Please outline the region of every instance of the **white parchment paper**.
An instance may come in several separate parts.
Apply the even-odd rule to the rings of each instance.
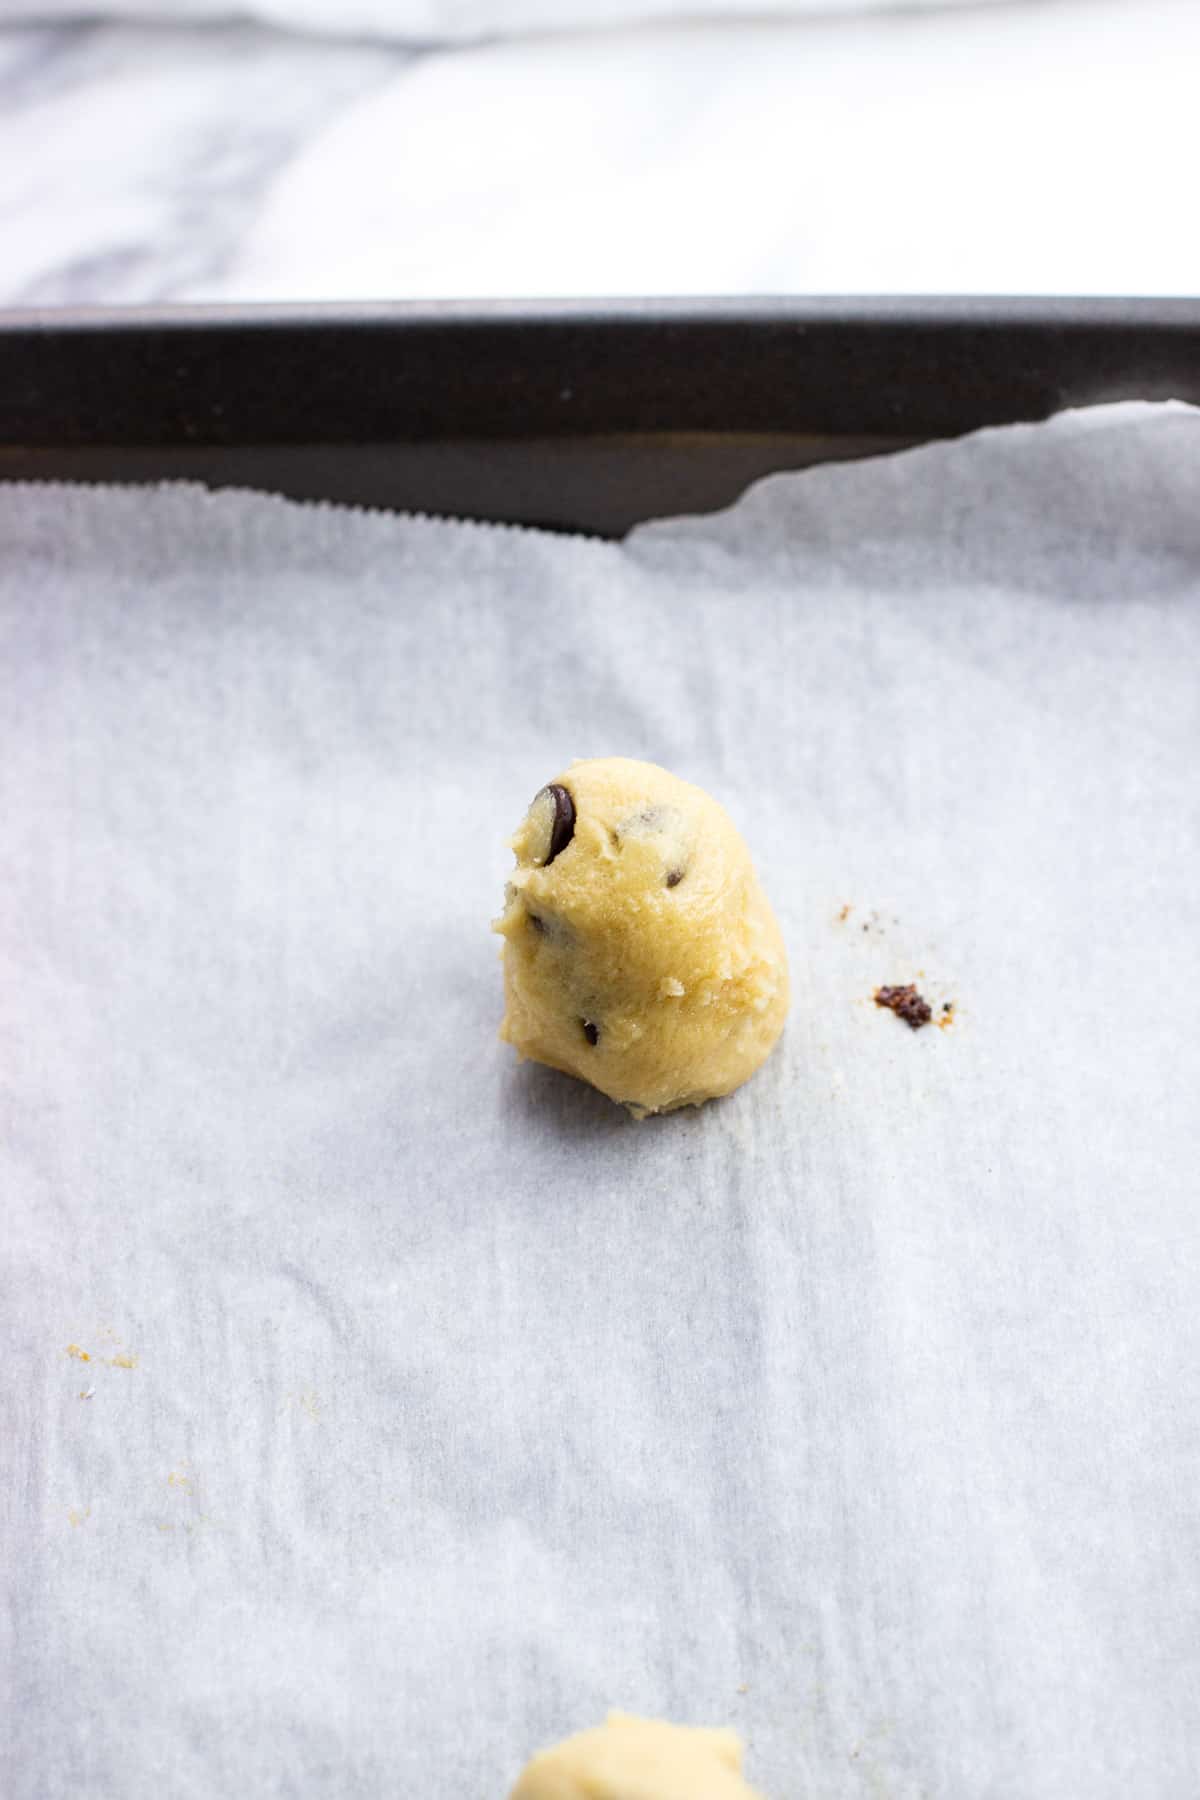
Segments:
[[[744,1731],[752,1777],[771,1799],[1189,1796],[1200,1786],[1200,415],[1122,407],[864,465],[770,479],[726,516],[640,529],[624,547],[183,490],[0,489],[0,1177],[3,1205],[4,1794],[34,1796],[501,1796],[528,1751],[619,1706]],[[574,754],[650,756],[716,791],[746,831],[791,945],[796,1004],[783,1045],[754,1083],[720,1106],[643,1124],[500,1046],[497,945],[487,932],[510,860],[504,842],[534,791]],[[954,1022],[914,1034],[870,1001],[876,984],[913,980]]]

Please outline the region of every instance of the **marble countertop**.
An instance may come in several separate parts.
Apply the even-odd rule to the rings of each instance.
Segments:
[[[1200,6],[1191,0],[1037,0],[950,14],[695,22],[418,52],[381,42],[305,38],[246,23],[176,26],[109,22],[0,25],[0,304],[650,293],[893,292],[1200,293],[1200,244],[1192,227],[1198,132],[1193,80],[1200,63]]]

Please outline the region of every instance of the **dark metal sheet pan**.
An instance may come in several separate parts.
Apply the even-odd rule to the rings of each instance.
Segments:
[[[529,302],[45,311],[0,313],[0,477],[118,481],[196,479],[214,486],[248,485],[303,497],[615,534],[641,518],[724,505],[761,473],[885,451],[994,424],[1044,418],[1063,407],[1129,398],[1200,400],[1200,300],[821,299],[817,300]]]

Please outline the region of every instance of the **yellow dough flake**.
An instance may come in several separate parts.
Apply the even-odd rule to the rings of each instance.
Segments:
[[[582,1732],[532,1758],[513,1789],[509,1800],[760,1800],[741,1775],[742,1744],[735,1732],[719,1729],[693,1728],[612,1713],[604,1726]]]

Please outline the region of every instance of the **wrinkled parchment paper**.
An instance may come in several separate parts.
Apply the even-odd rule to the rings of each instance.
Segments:
[[[773,1800],[1194,1796],[1200,1781],[1200,414],[1126,406],[862,465],[769,479],[728,515],[641,528],[624,547],[199,492],[0,489],[0,1186],[3,1202],[4,1793],[13,1797],[499,1796],[531,1749],[621,1707],[742,1730],[752,1779]],[[638,1125],[596,1095],[500,1046],[496,912],[513,829],[532,793],[574,754],[649,756],[714,790],[745,830],[791,946],[796,1002],[784,1044],[752,1084],[723,1105]],[[871,1003],[876,985],[915,980],[948,1025],[915,1033]]]

